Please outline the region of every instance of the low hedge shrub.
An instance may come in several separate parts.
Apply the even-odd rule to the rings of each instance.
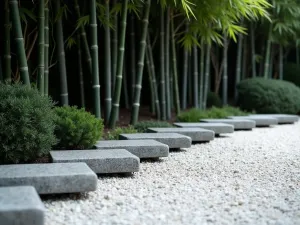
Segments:
[[[0,153],[0,164],[15,163],[21,163],[32,162],[39,158],[48,155],[52,145],[56,144],[56,139],[54,133],[55,123],[54,125],[55,115],[52,109],[54,105],[52,101],[49,97],[43,96],[35,89],[31,89],[27,86],[19,84],[11,85],[0,84],[0,138],[1,142]]]
[[[77,107],[63,106],[65,107],[56,107],[54,110],[57,116],[55,121],[56,125],[55,134],[59,141],[57,145],[56,144],[56,149],[70,149],[68,150],[77,149],[88,149],[92,148],[95,143],[102,137],[104,125],[103,124],[103,120],[97,118],[93,115],[83,109],[77,109]]]
[[[296,114],[300,113],[300,88],[290,82],[272,79],[256,78],[251,79],[247,79],[242,81],[237,85],[238,95],[238,105],[243,109],[249,111],[255,110],[257,113],[261,113]]]
[[[119,140],[119,136],[120,134],[124,134],[137,133],[137,131],[133,126],[130,126],[126,127],[118,127],[114,129],[113,130],[108,132],[107,137],[108,140]]]

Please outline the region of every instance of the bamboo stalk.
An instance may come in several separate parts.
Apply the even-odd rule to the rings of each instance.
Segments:
[[[247,36],[245,36],[244,39],[243,53],[242,60],[242,74],[241,79],[243,79],[247,78],[248,74],[247,71],[248,73],[247,67],[248,69],[248,43]]]
[[[271,43],[270,58],[270,62],[269,71],[268,78],[272,79],[273,75],[273,69],[274,55],[274,47]]]
[[[271,41],[270,36],[271,38],[272,27],[270,23],[270,27],[269,30],[267,43],[266,50],[265,58],[264,67],[264,78],[267,79],[268,77],[270,64],[270,57],[271,45]]]
[[[153,81],[153,75],[151,69],[150,57],[149,56],[148,49],[147,47],[145,54],[145,60],[147,68],[148,78],[149,80],[149,84],[151,96],[151,100],[150,109],[152,114],[155,114],[156,111],[155,100],[154,85],[152,81]],[[148,47],[148,44],[147,45]]]
[[[4,44],[3,48],[4,52],[4,57],[3,55],[4,60],[3,71],[4,75],[3,77],[5,82],[9,83],[10,85],[11,81],[11,61],[10,36],[10,27],[11,29],[10,20],[10,16],[9,5],[8,0],[5,0],[4,3]]]
[[[237,85],[241,80],[241,64],[242,56],[243,40],[243,35],[241,34],[238,35],[238,39],[237,56],[236,66],[235,83],[235,100],[237,100],[238,94],[237,89]],[[252,38],[251,39],[252,41]]]
[[[165,80],[165,57],[164,53],[165,49],[165,35],[164,16],[164,10],[161,6],[160,13],[160,90],[161,108],[161,113],[162,111],[161,118],[162,120],[166,120],[166,99]]]
[[[127,16],[128,0],[124,0],[122,5],[121,20],[121,31],[120,38],[118,55],[117,64],[117,71],[116,76],[115,87],[113,97],[113,102],[112,109],[109,121],[109,125],[110,129],[115,127],[118,116],[120,98],[122,86],[123,62],[124,64],[124,54],[125,46],[126,32]]]
[[[281,45],[279,45],[279,79],[282,80],[283,80],[283,46]]]
[[[131,99],[133,103],[134,94],[134,91],[136,79],[136,59],[135,38],[135,21],[134,16],[135,15],[131,14],[130,19],[130,53],[131,58],[130,56],[131,61],[130,59],[131,79]]]
[[[127,78],[127,74],[126,63],[122,64],[124,65],[123,72],[124,70],[123,75],[123,80],[122,78],[123,84],[123,88],[124,98],[125,108],[128,109],[130,108],[129,99],[128,89]]]
[[[135,125],[138,120],[140,102],[140,98],[142,85],[143,72],[144,66],[144,62],[146,46],[146,41],[148,29],[149,19],[150,8],[151,4],[151,0],[146,0],[144,4],[145,4],[145,9],[144,13],[142,30],[140,44],[140,49],[139,53],[138,62],[136,82],[132,107],[132,112],[131,117],[130,124]]]
[[[67,76],[66,69],[65,54],[64,47],[63,34],[62,19],[63,18],[59,17],[56,22],[55,25],[56,33],[57,53],[58,62],[60,77],[60,81],[61,95],[60,93],[61,99],[61,104],[63,105],[67,105],[69,104],[68,99],[68,93]],[[60,7],[60,2],[59,0],[55,0],[54,2],[54,6],[56,15],[60,14],[59,13]]]
[[[150,39],[150,35],[148,31],[147,40],[147,48],[149,56],[151,72],[152,76],[152,85],[154,89],[154,97],[155,101],[156,115],[157,119],[159,119],[161,118],[161,114],[159,98],[157,85],[156,78],[155,67],[152,52],[151,44]]]
[[[198,50],[196,44],[194,44],[193,47],[193,104],[195,108],[198,108],[199,106],[198,91],[199,93],[198,82],[199,82],[198,79],[199,74],[198,71]]]
[[[24,84],[29,86],[30,88],[30,79],[28,69],[24,44],[24,39],[23,37],[21,23],[20,18],[18,5],[18,1],[16,0],[9,0],[10,8],[12,23],[12,27],[14,31],[15,35],[15,39],[17,52],[17,57],[19,64],[19,68],[22,79]]]
[[[251,49],[251,53],[252,69],[252,77],[256,77],[256,66],[255,53],[256,55],[255,48],[255,36],[254,32],[255,32],[252,21],[250,24],[250,33]]]
[[[205,55],[206,53],[205,66],[205,75],[204,86],[203,103],[203,109],[206,109],[207,97],[207,96],[209,89],[210,70],[210,57],[211,47],[208,43],[206,47],[206,51]]]
[[[90,51],[89,46],[87,39],[87,37],[85,29],[83,25],[81,25],[80,28],[80,33],[82,41],[84,53],[85,53],[85,59],[88,66],[88,68],[91,75],[92,73],[92,60]],[[78,0],[74,0],[75,5],[74,7],[78,18],[82,17],[81,16],[80,9],[79,3],[78,5]]]
[[[100,93],[99,72],[98,50],[98,45],[97,24],[97,19],[96,4],[96,0],[90,0],[90,19],[91,39],[91,48],[92,68],[93,87],[94,103],[94,108],[95,116],[100,119],[101,117],[101,112]]]
[[[49,12],[48,3],[46,4],[45,13],[45,22],[44,31],[45,35],[44,54],[45,52],[44,61],[45,68],[44,71],[44,95],[47,96],[48,96],[49,92]]]
[[[77,51],[78,57],[78,69],[79,77],[80,93],[80,97],[81,107],[84,108],[85,108],[85,103],[84,86],[83,72],[82,63],[82,56],[81,43],[81,39],[80,34],[78,31],[77,38],[77,47],[78,53]]]
[[[182,109],[186,109],[187,105],[187,89],[188,71],[188,51],[187,49],[183,49],[183,68],[182,85],[182,97],[181,101],[182,105],[181,107]],[[186,34],[189,30],[189,25],[188,21],[186,21],[185,30]]]
[[[199,106],[201,110],[203,107],[204,90],[204,73],[205,65],[204,67],[205,55],[205,48],[203,40],[201,43],[201,47],[200,64],[200,73],[199,86],[200,88],[199,93],[200,91],[199,98]]]
[[[105,12],[106,24],[104,25],[105,35],[105,39],[104,37],[105,43],[104,47],[105,55],[105,80],[104,78],[105,86],[105,107],[104,120],[107,124],[110,116],[112,104],[111,89],[111,55],[110,30],[109,23],[110,17],[110,13],[109,0],[105,0]]]
[[[116,89],[115,88],[115,85],[117,69],[118,50],[118,17],[117,13],[114,17],[114,22],[113,20],[114,25],[114,29],[112,33],[112,90]],[[113,0],[113,3],[114,5],[117,4],[117,0]]]
[[[39,53],[38,60],[37,81],[37,85],[38,89],[43,96],[44,94],[44,84],[45,58],[45,0],[39,0],[39,5],[38,12],[39,10],[38,21],[38,51]]]
[[[224,38],[223,57],[223,79],[222,95],[222,99],[223,105],[227,105],[227,99],[228,101],[227,97],[228,87],[228,40],[226,34],[224,34]]]
[[[166,22],[165,37],[165,84],[166,102],[166,119],[168,119],[168,121],[171,117],[171,109],[170,90],[170,7],[167,7],[166,18],[165,17]]]
[[[179,90],[178,83],[177,66],[176,49],[174,25],[173,12],[171,12],[171,35],[172,53],[172,68],[174,84],[173,86],[174,88],[174,96],[175,110],[177,115],[181,114],[180,113],[180,103]]]

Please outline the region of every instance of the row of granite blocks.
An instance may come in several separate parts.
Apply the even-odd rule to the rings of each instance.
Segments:
[[[39,195],[50,194],[90,192],[97,189],[97,174],[126,173],[138,172],[140,167],[140,159],[145,158],[155,158],[168,157],[170,149],[190,148],[193,142],[208,142],[212,140],[217,136],[228,133],[232,133],[236,130],[251,130],[255,127],[266,127],[281,124],[288,124],[297,122],[299,117],[295,115],[271,114],[273,115],[256,115],[233,117],[225,119],[208,119],[202,120],[197,123],[173,123],[177,127],[171,128],[148,128],[148,133],[126,134],[121,134],[119,140],[111,141],[98,141],[93,150],[77,150],[51,151],[52,163],[34,164],[0,165],[0,224],[10,225],[14,224],[23,225],[27,224],[36,225],[41,225],[45,223],[45,209]]]

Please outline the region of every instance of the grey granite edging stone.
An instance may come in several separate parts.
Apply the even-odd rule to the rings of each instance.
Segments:
[[[154,140],[104,140],[102,141],[98,141],[95,145],[95,147],[99,150],[121,149],[125,149],[140,158],[153,158],[168,157],[169,153],[169,149],[168,145],[159,142]]]
[[[97,175],[84,163],[80,162],[78,163],[56,163],[34,164],[24,164],[4,165],[0,165],[0,187],[9,186],[24,186],[29,185],[35,187],[36,191],[40,194],[48,194],[71,193],[79,193],[84,192],[95,191],[97,186]]]
[[[45,213],[46,209],[34,187],[30,186],[21,186],[17,187],[0,187],[0,224],[3,225],[44,225],[45,221]]]
[[[94,172],[98,174],[117,173],[127,173],[138,172],[140,164],[140,159],[136,156],[124,149],[114,149],[105,151],[99,150],[68,150],[58,151],[56,150],[50,151],[50,154],[54,163],[77,162],[85,162]]]
[[[299,116],[298,115],[282,114],[251,114],[251,116],[256,117],[262,117],[266,116],[276,118],[278,120],[278,124],[291,124],[297,122],[299,120]]]
[[[191,147],[192,139],[188,136],[183,135],[176,133],[166,133],[163,135],[159,133],[134,133],[132,134],[120,134],[119,138],[121,139],[119,140],[146,140],[151,139],[160,142],[169,146],[169,148],[187,148]]]
[[[183,128],[200,128],[214,131],[216,135],[228,133],[233,133],[234,131],[234,126],[229,124],[223,123],[214,123],[196,122],[177,122],[172,124],[175,125],[175,126]]]
[[[148,132],[159,133],[176,133],[188,136],[192,139],[193,142],[205,142],[213,140],[215,136],[215,134],[213,131],[200,128],[181,128],[177,127],[163,128],[156,128],[152,127],[154,128],[148,128]]]
[[[233,119],[225,118],[223,119],[201,119],[200,122],[215,123],[224,123],[229,124],[234,126],[234,130],[252,130],[256,125],[255,121],[246,119]]]
[[[254,116],[251,115],[247,116],[231,116],[227,118],[234,119],[244,119],[251,120],[255,121],[256,125],[256,127],[264,127],[273,125],[277,125],[278,124],[278,120],[276,118],[269,116]]]

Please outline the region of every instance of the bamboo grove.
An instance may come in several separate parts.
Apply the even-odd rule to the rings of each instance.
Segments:
[[[209,0],[205,1],[195,0],[41,0],[3,0],[1,9],[2,33],[1,37],[2,47],[0,51],[0,75],[3,83],[22,82],[30,87],[38,88],[42,95],[50,95],[62,105],[76,104],[93,112],[97,118],[103,118],[106,124],[111,128],[115,127],[119,117],[120,106],[125,107],[131,111],[131,124],[135,124],[138,120],[141,103],[148,105],[153,115],[162,120],[170,120],[173,112],[177,114],[189,107],[205,109],[207,96],[211,91],[221,95],[224,106],[237,96],[234,89],[236,83],[248,77],[262,76],[266,78],[283,79],[283,63],[292,54],[296,54],[297,63],[299,63],[298,38],[300,31],[300,2],[296,0]]]

